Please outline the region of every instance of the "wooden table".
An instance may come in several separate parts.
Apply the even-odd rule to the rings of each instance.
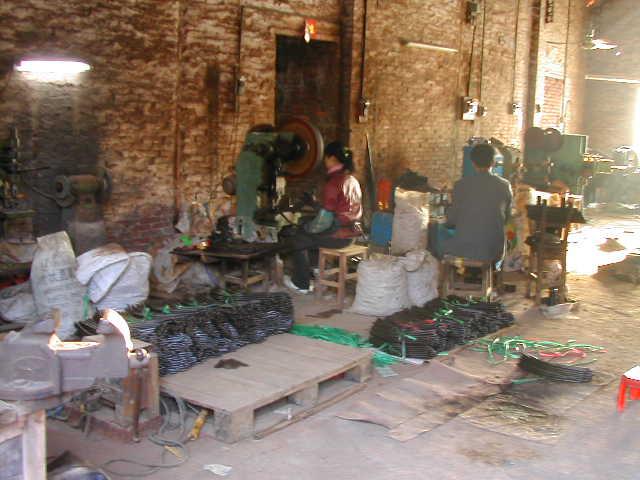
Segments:
[[[206,250],[202,250],[195,248],[181,248],[173,250],[172,253],[181,257],[202,262],[206,264],[220,264],[222,287],[226,288],[226,283],[232,283],[246,289],[255,284],[262,282],[268,287],[268,282],[272,279],[281,284],[280,278],[277,255],[284,247],[280,244],[259,243],[261,244],[220,244]],[[229,271],[229,263],[240,263],[242,269],[238,275]],[[259,260],[265,263],[263,270],[251,270],[251,263]],[[271,271],[275,271],[275,275],[271,275]]]

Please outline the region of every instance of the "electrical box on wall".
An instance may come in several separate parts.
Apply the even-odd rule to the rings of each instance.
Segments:
[[[466,6],[465,19],[467,23],[474,23],[478,15],[480,10],[479,6],[479,2],[475,0],[467,0]]]
[[[462,120],[474,121],[478,118],[485,116],[486,112],[485,107],[481,105],[479,100],[474,98],[464,96],[466,97],[461,97],[461,104]]]
[[[509,104],[508,105],[508,110],[509,114],[516,115],[520,114],[522,111],[522,106],[520,103],[514,102]]]

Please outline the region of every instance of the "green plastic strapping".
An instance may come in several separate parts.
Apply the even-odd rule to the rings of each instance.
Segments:
[[[398,361],[398,358],[373,347],[374,346],[359,335],[339,328],[315,325],[303,325],[297,324],[292,327],[290,333],[297,335],[343,345],[359,348],[365,348],[373,350],[374,354],[373,361],[376,366],[382,366],[394,364]]]
[[[492,338],[482,338],[471,341],[469,344],[474,346],[471,350],[482,352],[487,352],[489,362],[493,364],[498,364],[511,359],[516,359],[520,358],[522,352],[534,350],[539,352],[550,353],[563,353],[572,350],[579,350],[585,353],[602,353],[606,351],[605,347],[582,343],[576,343],[575,340],[570,340],[564,343],[546,340],[531,340],[518,336],[513,337],[504,336]],[[592,359],[585,362],[592,363],[598,359]],[[577,365],[586,363],[574,363]]]
[[[91,309],[90,308],[90,298],[88,294],[83,295],[83,319],[86,320],[90,318]]]

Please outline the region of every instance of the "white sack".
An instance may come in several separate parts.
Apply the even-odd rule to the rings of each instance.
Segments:
[[[37,318],[37,313],[33,295],[31,288],[30,282],[24,282],[24,283],[6,288],[0,291],[0,313],[5,320],[12,322],[20,323],[24,324],[33,321]]]
[[[394,255],[402,255],[410,251],[421,250],[425,250],[427,245],[427,233],[429,221],[429,193],[407,191],[397,188],[395,192],[395,205],[392,229],[391,252]]]
[[[92,302],[97,303],[105,296],[126,270],[129,264],[129,256],[125,250],[118,244],[109,244],[89,251],[77,257],[78,265],[76,276],[79,282],[85,285],[89,284],[88,293]]]
[[[402,263],[391,257],[383,257],[385,258],[367,260],[362,262],[358,266],[358,279],[355,299],[350,311],[365,315],[386,316],[402,310],[410,306],[407,288],[407,273]]]
[[[413,306],[423,306],[428,302],[438,297],[439,265],[438,260],[428,253],[424,252],[423,260],[418,268],[407,273],[408,281],[408,296]],[[414,253],[410,252],[407,257]]]
[[[50,315],[53,309],[59,309],[61,316],[61,322],[57,331],[58,336],[64,340],[73,334],[75,330],[74,323],[83,320],[83,298],[87,289],[76,279],[77,261],[69,238],[66,232],[63,231],[37,238],[37,247],[31,269],[31,281],[37,313],[42,317]]]
[[[29,263],[33,261],[37,245],[35,242],[14,243],[7,241],[0,241],[0,262],[5,263]]]
[[[125,270],[101,300],[96,303],[96,307],[100,310],[107,308],[118,310],[123,310],[130,306],[139,304],[143,302],[148,298],[149,292],[149,274],[151,269],[152,259],[151,255],[143,252],[134,252],[129,254],[129,259],[128,264]]]
[[[178,263],[178,256],[172,254],[171,251],[179,247],[184,246],[180,236],[176,236],[166,240],[161,248],[154,253],[152,267],[152,279],[154,289],[160,293],[169,294],[174,292],[180,283],[182,276],[198,262],[192,262]],[[194,243],[201,240],[199,238],[195,238]]]

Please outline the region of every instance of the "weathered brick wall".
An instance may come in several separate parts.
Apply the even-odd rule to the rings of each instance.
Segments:
[[[544,9],[540,17],[540,29],[539,64],[535,97],[540,110],[535,119],[535,126],[548,126],[543,119],[545,113],[545,76],[560,79],[564,82],[563,91],[560,96],[560,125],[565,133],[580,134],[584,133],[584,102],[585,82],[584,78],[585,68],[585,53],[582,47],[584,42],[587,25],[587,11],[582,0],[555,0],[553,22],[545,23]],[[557,88],[557,83],[549,82],[550,89]],[[555,96],[557,102],[557,92],[552,92],[551,97]],[[545,2],[541,1],[543,9]]]
[[[564,80],[548,76],[544,76],[544,96],[540,121],[540,127],[545,128],[559,128],[563,111],[563,100]]]
[[[605,154],[610,154],[611,150],[621,145],[634,145],[640,148],[640,136],[637,123],[637,108],[640,97],[640,86],[636,84],[595,81],[587,81],[586,106],[586,132],[589,136],[589,143],[592,148]],[[594,11],[594,24],[597,28],[598,35],[620,45],[621,55],[616,56],[614,51],[588,51],[588,74],[640,81],[640,46],[638,42],[638,26],[640,22],[640,13],[636,0],[610,0]]]
[[[536,108],[529,99],[528,89],[536,87],[530,79],[529,70],[531,40],[533,33],[539,33],[537,73],[530,78],[539,79],[532,101],[542,104],[544,73],[554,59],[547,52],[547,41],[558,31],[566,31],[567,13],[567,0],[557,0],[555,23],[546,25],[541,17],[534,17],[539,7],[539,1],[492,0],[485,3],[476,20],[475,28],[464,21],[464,1],[430,1],[406,0],[401,2],[369,2],[367,41],[365,96],[372,100],[372,117],[366,124],[352,124],[352,141],[364,158],[364,132],[368,133],[373,144],[379,175],[398,176],[406,166],[427,175],[435,185],[450,184],[460,176],[461,148],[471,136],[495,137],[506,143],[520,145],[526,111]],[[572,0],[567,97],[567,131],[580,131],[581,100],[584,70],[581,49],[573,44],[584,34],[585,9],[581,1]],[[466,93],[469,82],[469,95],[480,98],[488,110],[487,116],[474,122],[459,121],[459,98]],[[457,54],[402,47],[401,39],[433,44],[458,49]],[[362,2],[355,1],[354,38],[360,38]],[[524,108],[512,114],[510,106],[515,102]],[[352,109],[357,112],[357,96],[352,95]],[[358,89],[358,78],[355,74],[352,89]]]
[[[52,193],[52,180],[55,173],[82,173],[96,165],[105,165],[114,175],[114,194],[105,211],[109,235],[132,248],[144,248],[152,237],[169,234],[173,217],[173,124],[175,76],[175,36],[176,14],[173,1],[141,0],[103,1],[99,2],[32,0],[25,1],[5,1],[0,3],[0,132],[4,137],[6,125],[15,124],[23,131],[27,166],[52,166],[51,171],[40,172],[37,184]],[[92,70],[83,74],[79,85],[67,86],[34,82],[13,70],[13,63],[29,55],[48,55],[79,58],[92,65]],[[58,208],[49,203],[47,214],[53,216]]]
[[[183,199],[189,201],[195,198],[204,201],[211,199],[214,210],[227,199],[219,187],[221,179],[230,172],[243,143],[246,132],[253,125],[264,123],[274,124],[276,119],[276,36],[281,35],[302,38],[305,17],[318,19],[319,39],[337,42],[340,38],[339,31],[340,6],[338,1],[299,0],[239,1],[208,0],[196,2],[183,2],[183,39],[181,43],[180,113],[179,122],[183,145],[180,170]],[[236,98],[234,93],[236,79],[241,77],[245,80],[244,92]]]
[[[540,0],[487,0],[474,26],[464,22],[464,0],[368,0],[364,95],[372,101],[368,122],[358,123],[364,0],[110,0],[90,3],[73,0],[5,0],[0,6],[0,125],[14,122],[32,125],[35,118],[31,87],[10,68],[14,61],[30,53],[51,53],[82,58],[94,67],[84,75],[79,113],[71,125],[89,125],[85,138],[96,146],[91,165],[105,165],[114,172],[115,192],[105,211],[110,237],[130,247],[147,248],[150,241],[171,233],[175,202],[210,201],[214,211],[225,199],[219,182],[232,168],[248,128],[259,123],[274,123],[276,112],[276,36],[302,36],[305,17],[318,21],[319,39],[338,44],[342,72],[336,72],[335,81],[340,87],[338,136],[353,146],[359,168],[365,163],[365,135],[370,137],[378,175],[398,176],[406,166],[430,177],[435,185],[450,183],[459,176],[462,146],[471,135],[494,136],[508,143],[519,143],[526,111],[533,109],[528,92],[532,83],[529,68],[531,38],[536,28],[540,28],[539,73],[549,60],[544,40],[562,30],[564,0],[556,0],[556,24],[548,27],[532,19]],[[574,132],[580,123],[581,49],[572,43],[583,33],[584,9],[580,0],[571,0],[575,6],[571,21],[570,64],[567,72],[568,124]],[[466,93],[468,81],[470,95],[480,97],[489,110],[486,117],[471,123],[459,120],[459,98]],[[411,48],[401,44],[402,39],[455,48],[458,54]],[[75,154],[59,162],[75,169],[80,162]],[[246,84],[241,95],[235,96],[236,80],[242,76]],[[508,107],[515,101],[526,109],[513,115]],[[95,122],[84,122],[87,115],[95,117]],[[543,91],[538,81],[536,95]]]

